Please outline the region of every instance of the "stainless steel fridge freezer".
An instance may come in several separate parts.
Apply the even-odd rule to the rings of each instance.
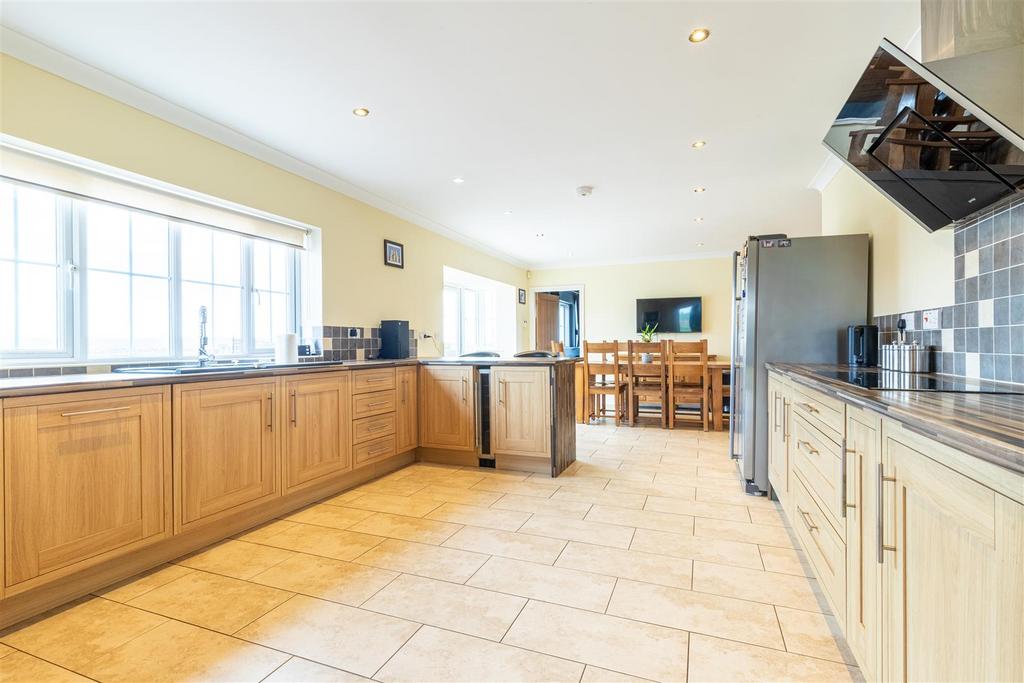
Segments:
[[[742,470],[750,493],[768,493],[767,362],[844,363],[846,329],[848,325],[868,322],[869,238],[867,234],[793,238],[777,235],[751,237],[734,256],[733,365],[731,376],[730,446],[733,456],[742,460]]]

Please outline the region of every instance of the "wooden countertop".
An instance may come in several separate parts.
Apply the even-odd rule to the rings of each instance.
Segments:
[[[1024,473],[1024,395],[884,390],[865,389],[815,372],[856,370],[845,365],[766,363],[766,367],[796,382],[898,421],[911,430],[966,453],[1018,473]]]

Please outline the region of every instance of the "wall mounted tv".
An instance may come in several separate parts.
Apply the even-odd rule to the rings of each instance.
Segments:
[[[636,299],[636,312],[637,332],[641,331],[646,325],[657,325],[657,333],[686,333],[702,331],[702,302],[701,297],[678,297],[670,298]]]

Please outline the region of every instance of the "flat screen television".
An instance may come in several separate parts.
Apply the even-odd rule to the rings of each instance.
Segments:
[[[686,333],[702,331],[702,297],[677,297],[669,298],[636,299],[636,314],[637,332],[641,331],[646,325],[657,325],[657,333]]]

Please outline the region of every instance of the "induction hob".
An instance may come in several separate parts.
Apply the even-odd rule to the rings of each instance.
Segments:
[[[852,370],[816,370],[815,374],[872,390],[996,394],[1024,394],[1024,387],[1019,388],[1009,385],[955,376],[911,373],[871,368]]]

